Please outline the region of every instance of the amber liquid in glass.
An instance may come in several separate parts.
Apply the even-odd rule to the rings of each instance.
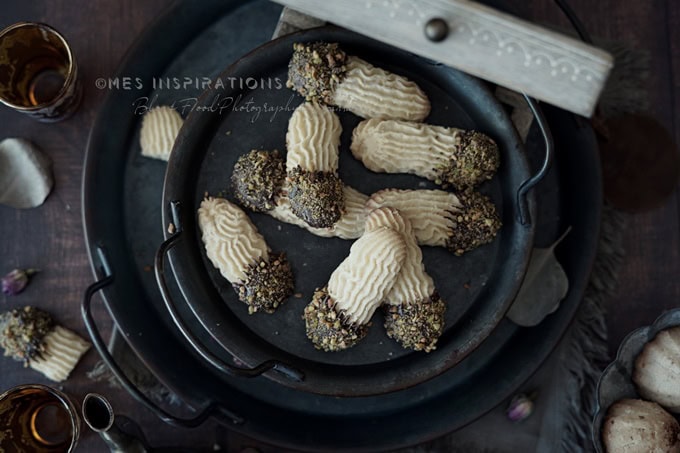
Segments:
[[[44,390],[31,388],[21,390],[11,395],[0,403],[0,425],[4,427],[4,436],[0,436],[0,452],[34,452],[59,453],[68,451],[74,434],[73,432],[71,415],[59,400],[55,396]]]
[[[78,107],[82,93],[78,78],[77,65],[66,42],[57,31],[44,24],[21,22],[0,30],[0,101],[12,108],[23,112],[42,122],[53,122],[68,118]]]
[[[68,68],[64,64],[63,58],[51,58],[45,55],[44,57],[36,58],[28,62],[21,73],[22,75],[17,84],[18,91],[22,96],[24,104],[28,106],[36,106],[48,103],[57,98],[65,84],[68,72]]]

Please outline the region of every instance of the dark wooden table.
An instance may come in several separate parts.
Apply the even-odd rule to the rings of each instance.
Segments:
[[[84,289],[93,280],[83,239],[81,203],[81,173],[88,134],[104,95],[94,84],[95,78],[112,76],[121,57],[140,32],[172,2],[168,0],[113,0],[93,2],[82,0],[4,0],[0,28],[21,20],[47,22],[65,34],[77,56],[84,83],[84,101],[74,117],[58,124],[41,124],[5,108],[0,108],[0,138],[25,137],[40,146],[54,161],[55,189],[44,205],[36,209],[16,210],[0,206],[0,274],[18,267],[36,267],[43,270],[24,293],[16,297],[0,296],[0,310],[31,304],[52,312],[61,324],[86,336],[79,308]],[[662,206],[650,212],[629,215],[625,232],[626,256],[617,293],[607,303],[610,350],[614,351],[626,333],[655,319],[663,310],[680,306],[680,197],[677,189]],[[569,0],[574,9],[594,36],[647,52],[650,58],[649,95],[649,113],[671,132],[676,143],[680,141],[680,3],[675,0],[640,2],[633,0]],[[99,358],[90,351],[62,388],[77,401],[90,391],[101,392],[109,397],[117,413],[129,415],[139,422],[153,445],[200,446],[210,451],[217,444],[224,450],[238,450],[250,444],[248,440],[227,434],[224,429],[212,423],[187,432],[166,426],[121,390],[110,389],[105,383],[93,383],[85,376]],[[4,357],[0,362],[0,391],[19,384],[33,382],[49,383],[40,375]],[[528,18],[567,29],[569,25],[550,0],[530,0],[522,3]],[[104,451],[104,445],[98,436],[84,429],[78,451]],[[102,309],[95,314],[101,326],[109,326]]]

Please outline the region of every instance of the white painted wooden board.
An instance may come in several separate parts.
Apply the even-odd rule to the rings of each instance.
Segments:
[[[480,4],[464,0],[272,0],[302,12],[456,68],[468,73],[584,116],[591,117],[613,64],[613,57],[603,50]],[[449,32],[447,38],[440,42],[431,42],[424,34],[425,24],[432,18],[441,18],[448,24]]]

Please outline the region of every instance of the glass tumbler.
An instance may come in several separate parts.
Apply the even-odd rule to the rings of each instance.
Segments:
[[[26,114],[41,122],[54,122],[68,118],[77,108],[83,95],[78,76],[77,63],[67,42],[60,33],[46,24],[27,22],[22,22],[11,25],[0,31],[0,102],[15,110]]]

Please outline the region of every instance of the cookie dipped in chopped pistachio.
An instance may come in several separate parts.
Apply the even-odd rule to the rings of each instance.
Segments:
[[[461,255],[493,240],[502,225],[494,204],[487,196],[469,189],[458,194],[446,191],[420,189],[416,190],[383,189],[371,195],[366,204],[368,210],[384,207],[392,207],[398,209],[401,215],[406,217],[411,223],[419,245],[424,245],[445,247],[456,255]]]
[[[272,254],[265,240],[246,214],[236,205],[225,199],[209,197],[203,200],[198,210],[198,221],[207,257],[225,279],[231,283],[240,300],[248,305],[249,314],[261,311],[272,313],[293,293],[293,275],[290,265],[283,254]]]
[[[383,228],[363,234],[351,247],[349,255],[330,276],[327,287],[316,292],[313,299],[304,310],[307,336],[313,343],[316,348],[326,351],[339,351],[353,346],[364,337],[372,316],[393,284],[400,270],[406,254],[406,246],[400,233],[388,228]]]
[[[0,344],[5,350],[4,354],[22,362],[33,369],[40,372],[53,381],[60,382],[66,379],[82,357],[89,349],[91,345],[75,333],[55,323],[49,313],[31,306],[27,306],[20,309],[16,309],[0,314]]]
[[[457,190],[463,190],[477,185],[493,177],[499,167],[500,157],[498,146],[491,138],[480,132],[406,121],[371,119],[363,121],[354,129],[350,148],[354,157],[360,160],[370,171],[390,173],[409,173],[424,177],[446,188],[451,185]]]
[[[446,305],[440,298],[435,289],[434,281],[426,271],[423,261],[423,256],[410,221],[395,208],[382,207],[369,212],[366,222],[366,233],[382,228],[390,228],[400,233],[406,243],[406,255],[400,272],[390,290],[385,297],[383,307],[387,334],[407,349],[429,352],[435,349],[437,342],[443,331]]]
[[[431,108],[429,99],[418,85],[405,77],[377,67],[358,57],[345,54],[336,43],[297,43],[293,45],[293,53],[289,66],[287,86],[302,95],[307,101],[340,107],[364,118],[401,119],[411,121],[421,121],[427,117]]]
[[[342,129],[339,118],[325,106],[311,103],[303,103],[295,109],[289,121],[286,137],[287,154],[286,163],[288,197],[292,213],[312,227],[319,228],[330,228],[339,220],[344,211],[344,196],[343,185],[337,174],[339,162],[339,146]]]

